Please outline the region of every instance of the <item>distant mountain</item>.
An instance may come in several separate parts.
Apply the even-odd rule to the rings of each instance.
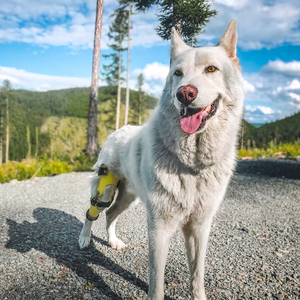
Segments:
[[[89,101],[89,88],[72,88],[70,89],[59,90],[44,92],[36,92],[24,90],[13,90],[8,94],[9,102],[9,119],[10,139],[9,156],[10,160],[20,160],[28,156],[39,156],[45,153],[49,154],[54,151],[53,145],[64,145],[60,143],[56,143],[56,139],[60,139],[64,141],[68,139],[72,140],[72,135],[73,131],[65,132],[65,128],[72,127],[75,123],[77,127],[84,126],[85,122],[76,121],[76,118],[87,119],[88,115]],[[115,117],[117,89],[112,86],[99,87],[98,96],[98,109],[99,113],[98,125],[101,141],[105,140],[106,136],[115,129]],[[139,92],[130,90],[130,101],[129,124],[138,124],[137,104],[138,106]],[[142,121],[145,121],[152,109],[156,106],[157,98],[147,95],[143,95],[144,111],[143,109]],[[5,114],[6,108],[4,95],[0,92],[0,116],[2,113],[3,128],[6,128],[6,119]],[[124,125],[124,113],[125,89],[122,89],[121,106],[120,125]],[[60,126],[54,124],[60,124],[59,118],[67,118],[71,118],[72,122],[68,121],[62,122]],[[58,130],[63,130],[64,133],[60,138]],[[79,132],[85,132],[87,128],[80,128]],[[73,145],[81,145],[85,142],[77,142]],[[70,143],[65,148],[70,150]],[[5,149],[5,138],[4,139],[3,149]],[[28,145],[28,140],[30,140],[30,148]],[[49,127],[49,131],[44,129]]]
[[[265,124],[257,128],[250,124],[246,122],[247,123],[245,131],[245,135],[244,140],[252,147],[262,148],[263,147],[267,147],[270,142],[272,141],[277,144],[282,143],[293,143],[300,139],[300,112],[293,115],[280,120]]]

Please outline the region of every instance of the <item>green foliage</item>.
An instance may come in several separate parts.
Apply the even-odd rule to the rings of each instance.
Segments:
[[[253,148],[266,148],[271,141],[276,145],[280,143],[293,143],[297,141],[300,137],[300,112],[293,115],[277,121],[265,124],[257,128],[250,124],[245,121],[243,123],[243,127],[242,131],[244,132],[243,139],[241,134],[241,147],[245,146],[245,142],[247,143],[248,140],[250,140],[250,146]],[[242,144],[242,139],[244,143]]]
[[[110,63],[103,65],[104,72],[102,74],[108,85],[117,85],[119,81],[122,82],[123,80],[122,75],[124,68],[122,62],[122,52],[128,49],[123,47],[123,43],[125,39],[128,35],[128,10],[124,7],[120,7],[119,9],[115,10],[113,14],[109,17],[115,17],[112,23],[109,27],[109,31],[108,36],[111,43],[107,45],[114,51],[108,55],[103,55]]]
[[[97,158],[93,159],[94,160],[89,160],[85,154],[83,153],[82,153],[78,156],[77,156],[73,162],[74,166],[74,171],[78,172],[87,171],[91,171],[92,167],[93,167],[97,160]]]
[[[143,83],[144,85],[144,78],[142,73],[138,76],[137,80],[137,84],[138,94],[133,96],[130,103],[131,113],[130,115],[132,119],[132,123],[136,125],[141,125],[147,117],[146,103],[146,99],[144,91],[142,89]]]
[[[6,93],[4,92],[8,92],[12,90],[13,88],[13,87],[10,81],[6,79],[4,80],[3,81],[1,88],[0,86],[0,91]]]
[[[157,29],[156,29],[159,36],[168,41],[171,37],[171,28],[174,26],[185,41],[191,44],[195,44],[196,40],[195,36],[201,33],[204,27],[211,17],[217,14],[216,10],[211,9],[211,1],[203,0],[188,0],[184,1],[172,0],[147,0],[143,1],[139,0],[122,0],[122,4],[127,4],[130,2],[135,5],[135,9],[143,11],[148,9],[154,5],[158,5],[158,15],[160,23]]]
[[[21,162],[10,162],[6,164],[0,166],[0,183],[4,183],[9,182],[14,179],[19,181],[29,179],[33,177],[36,174],[37,177],[41,177],[71,172],[74,167],[65,162],[63,162],[57,159],[53,160],[46,158],[42,160],[25,160]]]
[[[85,147],[86,140],[79,143],[74,131],[78,129],[80,133],[86,134],[86,125],[79,122],[65,124],[70,128],[68,130],[64,128],[63,134],[53,131],[50,132],[46,127],[57,128],[61,128],[57,125],[56,127],[48,123],[49,117],[56,117],[55,122],[60,123],[59,119],[63,120],[63,117],[75,117],[87,121],[89,102],[89,88],[73,88],[71,89],[43,92],[35,92],[23,90],[13,90],[9,92],[10,110],[10,143],[9,154],[10,160],[19,161],[26,158],[28,153],[29,148],[27,140],[27,125],[31,133],[35,132],[38,127],[38,134],[34,134],[30,134],[30,140],[31,150],[38,148],[37,159],[45,153],[50,155],[51,149],[51,137],[54,144],[60,147],[66,143],[71,147],[67,150],[73,152],[72,144],[77,147],[74,154],[67,152],[69,156],[77,156]],[[112,132],[115,122],[115,111],[116,87],[105,86],[98,89],[99,136],[99,141],[103,144],[108,134]],[[156,106],[157,99],[146,94],[145,102],[148,113]],[[5,111],[5,96],[0,92],[0,109],[2,104]],[[132,101],[137,97],[138,92],[132,90],[130,94]],[[125,100],[125,89],[122,89],[122,99]],[[53,156],[60,150],[53,147]],[[3,128],[6,128],[6,118],[3,118],[4,121]],[[137,124],[130,119],[130,124]],[[5,149],[5,138],[4,140],[3,149]],[[58,139],[62,143],[56,143]],[[130,113],[133,113],[131,108]]]
[[[243,148],[239,150],[239,158],[248,157],[250,157],[254,159],[258,158],[271,157],[275,157],[273,158],[279,157],[296,158],[294,157],[300,156],[300,140],[299,140],[294,143],[281,143],[277,146],[272,140],[268,145],[268,146],[260,149],[256,148],[246,148],[248,149]]]

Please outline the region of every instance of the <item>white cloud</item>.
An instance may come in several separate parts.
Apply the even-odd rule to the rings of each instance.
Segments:
[[[300,95],[296,94],[291,92],[292,93],[288,93],[288,94],[290,97],[298,102],[300,102]]]
[[[42,46],[62,46],[86,48],[92,48],[94,35],[96,2],[92,0],[87,1],[81,0],[56,0],[51,2],[44,0],[32,0],[29,5],[21,0],[15,0],[13,1],[8,1],[3,5],[0,6],[0,43],[11,42],[20,42],[34,44]],[[154,8],[146,12],[132,15],[133,28],[131,35],[131,45],[147,47],[165,43],[155,32],[155,27],[159,23]],[[108,39],[107,35],[112,19],[110,16],[117,5],[117,1],[113,0],[106,0],[104,6],[101,41],[101,49],[108,49]]]
[[[254,112],[259,111],[266,115],[272,114],[276,113],[275,112],[272,108],[264,106],[254,106],[246,105],[245,108],[246,111]]]
[[[25,70],[0,66],[0,80],[9,79],[15,88],[21,88],[33,90],[38,91],[45,91],[49,90],[62,89],[74,87],[88,87],[91,83],[91,79],[89,78],[72,77],[54,76],[40,74],[28,72]]]
[[[50,2],[46,0],[31,0],[29,6],[27,1],[19,0],[3,2],[0,7],[0,42],[6,42],[13,41],[46,45],[91,48],[93,43],[93,38],[96,2],[92,0],[54,0]],[[199,37],[199,41],[203,41],[210,45],[222,36],[230,20],[238,19],[239,45],[245,49],[252,49],[271,48],[286,43],[300,46],[300,32],[299,28],[300,12],[298,5],[298,0],[280,1],[246,0],[215,0],[212,6],[218,10],[217,16],[212,18],[208,24],[205,33]],[[154,8],[144,13],[139,13],[133,16],[132,46],[140,46],[147,47],[165,43],[156,33],[155,29],[159,22],[156,13],[156,9]],[[111,22],[110,15],[117,6],[117,0],[105,0],[104,7],[102,41],[102,48],[107,49],[107,37],[108,27]]]
[[[158,62],[154,62],[150,64],[148,64],[143,68],[145,69],[135,69],[132,73],[133,77],[136,78],[139,74],[143,73],[144,79],[145,82],[143,87],[144,91],[150,94],[152,94],[158,97],[160,96],[164,87],[165,81],[169,71],[169,66],[167,65],[162,64]]]
[[[296,79],[295,79],[285,88],[288,90],[300,90],[300,81]]]
[[[223,34],[229,22],[233,19],[237,19],[239,39],[239,46],[246,50],[253,49],[272,48],[287,43],[294,45],[300,45],[300,36],[299,23],[300,17],[299,0],[279,1],[247,0],[216,0],[212,2],[214,7],[218,12],[217,16],[211,19],[205,30],[205,34],[199,37],[199,41],[204,40],[219,39]]]
[[[263,67],[262,71],[269,72],[277,72],[285,75],[296,76],[300,76],[300,61],[283,62],[283,61],[278,59],[274,61],[269,61],[268,64]],[[297,82],[294,82],[294,85],[297,85]]]
[[[256,90],[255,86],[250,83],[246,80],[244,78],[243,82],[244,88],[245,93],[250,92],[254,92]]]
[[[288,104],[298,110],[300,110],[300,103],[290,102]]]
[[[167,65],[162,64],[158,62],[154,62],[150,64],[147,64],[143,70],[142,71],[144,76],[146,80],[154,80],[165,81],[169,71],[169,66]]]
[[[243,75],[246,81],[249,82],[255,86],[255,93],[246,93],[245,98],[246,108],[246,112],[245,116],[248,121],[251,116],[260,123],[266,117],[270,122],[291,115],[299,110],[300,88],[300,61],[284,62],[280,60],[270,61],[270,62],[261,68],[260,72],[254,73],[246,73]],[[274,111],[272,112],[269,108],[270,108]]]

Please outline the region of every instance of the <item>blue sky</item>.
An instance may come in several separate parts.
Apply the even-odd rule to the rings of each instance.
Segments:
[[[9,79],[15,87],[40,91],[90,85],[93,40],[96,0],[27,0],[9,0],[0,5],[0,80]],[[198,37],[199,46],[213,46],[223,34],[230,20],[236,19],[238,26],[238,53],[243,71],[245,95],[245,118],[252,123],[263,123],[282,118],[300,110],[300,11],[299,0],[214,0],[212,6],[218,10],[218,14],[210,20],[203,34]],[[139,13],[133,16],[132,46],[130,72],[130,86],[135,89],[137,76],[143,71],[145,79],[144,90],[159,97],[163,88],[169,62],[169,43],[161,40],[154,31],[158,23],[155,7],[146,13]],[[111,21],[109,17],[117,6],[117,0],[104,0],[104,13],[102,37],[102,54],[109,54],[107,33]],[[100,64],[105,62],[102,57]],[[100,85],[105,84],[100,79]]]

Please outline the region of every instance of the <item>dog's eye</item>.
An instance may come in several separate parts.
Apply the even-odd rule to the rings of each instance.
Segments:
[[[208,66],[206,69],[207,72],[214,72],[218,69],[216,67],[212,66]]]
[[[182,76],[183,74],[180,70],[176,70],[174,73],[175,76]]]

